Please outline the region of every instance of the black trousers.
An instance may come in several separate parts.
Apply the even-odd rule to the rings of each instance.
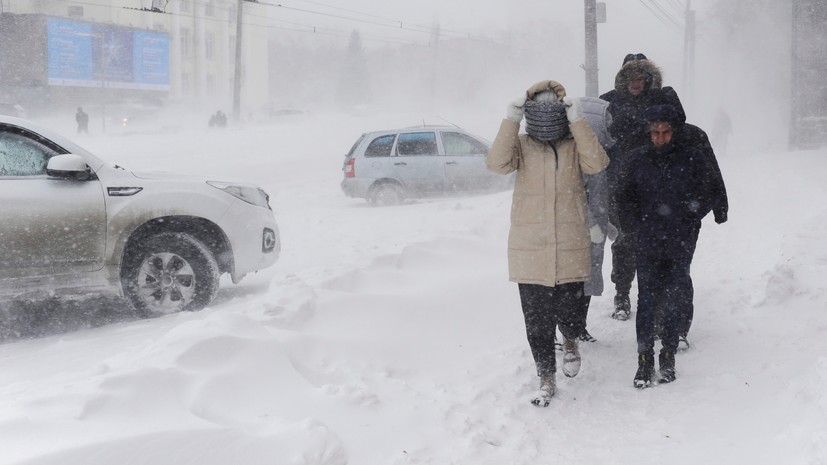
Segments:
[[[638,303],[636,319],[638,354],[654,354],[655,322],[659,315],[661,319],[661,333],[662,351],[675,352],[678,346],[679,336],[687,331],[694,311],[694,291],[690,273],[690,268],[694,252],[697,234],[694,239],[683,243],[681,253],[666,253],[643,248],[638,255]]]
[[[583,282],[577,282],[558,285],[553,287],[534,284],[518,284],[528,341],[535,363],[538,375],[542,377],[556,373],[556,359],[554,343],[555,333],[557,326],[566,339],[575,339],[582,331],[580,320],[583,292]]]
[[[628,294],[638,268],[637,234],[619,231],[616,239],[612,246],[612,265],[611,280],[615,284],[617,294]],[[679,336],[686,336],[690,329],[694,314],[693,304],[679,310],[677,330]],[[666,305],[656,304],[658,311],[655,317],[655,324],[659,333],[664,324],[665,315],[662,310]],[[638,270],[638,280],[640,278]]]
[[[618,294],[628,294],[631,288],[632,283],[635,277],[637,261],[636,252],[638,247],[637,234],[618,230],[618,234],[611,246],[612,254],[612,264],[611,279]]]

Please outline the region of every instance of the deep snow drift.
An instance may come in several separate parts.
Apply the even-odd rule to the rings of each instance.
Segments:
[[[115,309],[60,308],[39,323],[50,333],[34,338],[8,338],[0,347],[0,464],[150,464],[247,465],[538,464],[564,461],[597,464],[697,464],[701,463],[808,464],[827,463],[827,358],[825,273],[827,269],[827,202],[822,174],[827,167],[827,150],[755,153],[733,148],[719,159],[730,195],[730,222],[720,226],[706,219],[694,263],[696,317],[690,336],[693,348],[677,355],[678,382],[641,392],[631,386],[636,366],[634,323],[609,319],[612,293],[593,299],[588,328],[600,341],[582,346],[583,366],[577,378],[558,377],[558,393],[546,410],[529,405],[529,397],[537,383],[524,333],[516,285],[507,281],[505,254],[511,193],[423,200],[396,207],[368,208],[363,201],[345,198],[338,186],[343,155],[363,131],[420,123],[404,115],[353,117],[307,115],[274,124],[222,131],[190,130],[174,136],[80,137],[78,141],[107,160],[134,169],[163,169],[238,177],[258,183],[270,192],[283,237],[283,255],[277,265],[234,286],[227,281],[214,304],[203,311],[149,320],[111,319],[109,325],[60,331],[60,327],[93,326],[95,312],[117,314]],[[480,117],[467,128],[492,140],[499,120]]]

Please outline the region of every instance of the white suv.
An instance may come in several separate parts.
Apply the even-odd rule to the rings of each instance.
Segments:
[[[217,293],[220,275],[227,272],[236,283],[246,274],[275,264],[280,251],[279,231],[265,191],[248,183],[151,173],[140,173],[109,165],[64,137],[22,119],[0,116],[0,284],[0,300],[18,300],[92,293],[116,293],[124,296],[132,308],[144,315],[155,315],[202,308],[210,303]]]
[[[341,186],[345,194],[351,197],[364,198],[371,204],[396,204],[407,198],[454,192],[487,192],[507,189],[513,185],[513,176],[502,176],[486,170],[485,159],[490,145],[480,138],[456,127],[446,126],[423,126],[400,129],[364,133],[346,155],[343,167],[344,177]]]

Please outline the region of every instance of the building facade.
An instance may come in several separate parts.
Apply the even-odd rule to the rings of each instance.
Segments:
[[[32,109],[71,106],[92,101],[147,98],[174,101],[189,104],[229,108],[233,100],[235,67],[237,0],[176,0],[172,1],[86,0],[82,2],[37,0],[1,0],[0,5],[0,101],[12,100]],[[268,40],[266,28],[244,27],[247,21],[243,20],[240,98],[242,115],[263,110],[269,100],[268,67]]]

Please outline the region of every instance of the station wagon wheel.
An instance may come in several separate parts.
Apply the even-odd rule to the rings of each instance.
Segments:
[[[209,304],[217,293],[220,274],[217,263],[207,247],[191,236],[183,233],[160,233],[130,247],[126,252],[121,272],[122,290],[129,304],[137,313],[146,316],[157,316],[184,311],[198,310]]]
[[[374,186],[369,192],[368,201],[371,205],[378,206],[382,206],[397,205],[403,202],[405,197],[401,187],[395,184],[389,183],[385,183]]]

